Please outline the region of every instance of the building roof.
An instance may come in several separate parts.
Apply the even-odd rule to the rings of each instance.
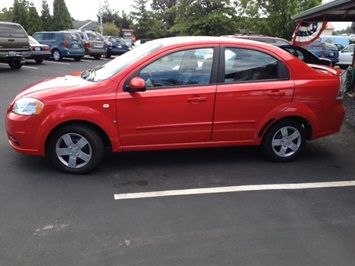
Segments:
[[[95,30],[100,27],[99,26],[98,22],[93,21],[89,20],[86,20],[88,21],[73,21],[74,29],[87,30]]]

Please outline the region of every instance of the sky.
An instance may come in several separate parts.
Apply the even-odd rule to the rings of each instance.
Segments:
[[[101,7],[104,3],[104,0],[65,0],[66,5],[71,16],[76,20],[97,20],[97,16],[99,8],[101,1]],[[115,10],[129,12],[133,10],[132,6],[135,2],[132,0],[108,0],[109,6],[111,10]],[[332,22],[332,24],[335,28],[335,30],[341,30],[347,28],[352,22]],[[14,0],[0,0],[0,10],[4,8],[4,7],[9,8],[13,6]],[[29,0],[29,2],[33,2],[40,16],[42,7],[41,9],[42,0]],[[53,0],[47,0],[48,5],[52,13],[53,4]]]

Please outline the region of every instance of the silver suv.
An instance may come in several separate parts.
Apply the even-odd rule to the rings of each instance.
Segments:
[[[8,63],[12,69],[20,69],[25,62],[25,57],[31,53],[28,36],[26,32],[20,24],[8,22],[4,22],[0,21],[0,62],[4,63]]]
[[[86,30],[69,30],[70,32],[74,32],[79,34],[83,42],[85,50],[85,54],[91,56],[92,56],[96,59],[100,59],[102,55],[106,55],[106,46],[104,38],[100,33],[94,31]]]

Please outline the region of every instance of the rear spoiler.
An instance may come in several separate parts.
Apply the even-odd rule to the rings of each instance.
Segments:
[[[323,71],[328,73],[332,73],[334,75],[338,75],[338,76],[342,75],[343,72],[338,68],[334,68],[329,66],[313,64],[307,64],[311,67],[316,70]]]

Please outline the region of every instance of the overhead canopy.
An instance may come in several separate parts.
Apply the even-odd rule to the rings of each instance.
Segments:
[[[346,22],[348,21],[352,21],[354,27],[355,17],[355,0],[337,0],[321,5],[320,5],[295,15],[290,18],[298,22],[304,21],[305,22],[313,22],[330,21],[337,22],[342,21]],[[353,56],[352,66],[355,67],[355,57]],[[355,45],[354,47],[354,53],[355,51]]]
[[[337,0],[321,5],[317,6],[295,15],[290,18],[296,21],[310,21],[308,22],[317,21],[343,21],[345,22],[350,21],[355,22],[355,0]]]

